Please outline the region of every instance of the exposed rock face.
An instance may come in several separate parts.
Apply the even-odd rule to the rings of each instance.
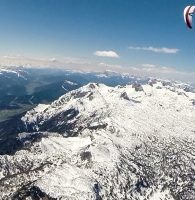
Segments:
[[[23,115],[21,122],[27,133],[19,133],[15,139],[18,146],[10,152],[2,151],[0,158],[0,199],[60,199],[81,200],[92,199],[96,200],[105,199],[119,200],[123,199],[136,200],[194,200],[195,192],[195,163],[194,159],[195,151],[195,108],[192,102],[195,98],[195,93],[185,91],[180,87],[171,83],[165,84],[157,82],[152,85],[142,85],[142,90],[138,90],[131,86],[117,87],[113,88],[100,84],[90,84],[64,95],[50,105],[41,105]]]
[[[149,85],[152,86],[155,84],[157,84],[157,80],[155,79],[150,79],[148,82]]]
[[[126,92],[123,92],[120,97],[125,99],[129,101],[130,99],[127,94]]]
[[[139,83],[136,82],[132,84],[132,88],[136,89],[134,90],[138,92],[139,91],[144,91],[142,85]]]

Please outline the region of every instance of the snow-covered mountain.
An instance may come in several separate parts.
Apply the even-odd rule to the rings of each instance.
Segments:
[[[13,74],[11,75],[16,75],[18,77],[22,77],[20,78],[26,79],[26,77],[24,77],[28,75],[28,73],[25,69],[24,67],[20,66],[14,66],[6,67],[0,66],[0,76],[3,75],[7,74],[8,75]]]
[[[195,93],[188,91],[186,85],[168,82],[151,81],[147,84],[135,83],[131,85],[112,87],[91,83],[63,95],[59,99],[48,105],[41,104],[32,110],[27,112],[21,119],[16,145],[15,153],[0,156],[0,199],[62,199],[81,200],[92,199],[97,200],[104,199],[155,200],[194,200],[195,194],[194,178],[195,170],[195,149],[194,145],[195,139]]]

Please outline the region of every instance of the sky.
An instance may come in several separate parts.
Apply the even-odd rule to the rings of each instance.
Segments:
[[[104,70],[106,69],[150,75],[160,75],[164,74],[166,78],[177,77],[185,77],[186,80],[195,80],[195,28],[191,30],[186,27],[183,18],[183,10],[188,5],[195,5],[194,0],[133,0],[0,0],[0,62],[4,63],[8,62],[13,64],[22,63],[27,63],[35,65],[48,65],[69,67],[81,70],[85,69],[90,70]]]

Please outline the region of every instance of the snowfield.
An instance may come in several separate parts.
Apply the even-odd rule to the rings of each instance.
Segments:
[[[195,93],[185,91],[179,84],[166,84],[157,80],[145,85],[136,84],[124,86],[110,87],[100,84],[92,83],[64,95],[50,105],[39,105],[21,118],[26,128],[26,133],[20,133],[17,138],[24,142],[24,148],[12,155],[0,155],[0,199],[56,199],[85,200],[89,199],[100,200],[119,200],[123,199],[136,200],[195,200],[195,187],[194,183],[195,177]],[[39,139],[32,143],[27,138],[33,134],[39,135]]]

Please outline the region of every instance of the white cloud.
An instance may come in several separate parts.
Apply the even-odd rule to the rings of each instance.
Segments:
[[[115,69],[116,71],[116,69],[120,70],[124,68],[120,65],[116,65],[104,63],[99,63],[98,66],[102,67],[106,70],[109,70],[107,69],[111,70]]]
[[[73,64],[73,66],[88,65],[92,65],[92,64],[89,60],[82,58],[69,57],[59,58],[52,57],[50,58],[43,58],[29,57],[21,56],[9,55],[7,56],[0,56],[0,65],[4,66],[15,65],[29,66],[38,67],[54,67],[58,68],[61,66],[64,68],[71,68]]]
[[[153,64],[142,64],[136,67],[138,71],[142,71],[143,73],[148,72],[149,72],[153,74],[157,74],[155,75],[160,74],[175,73],[178,71],[175,68],[166,66],[162,66]]]
[[[52,62],[56,62],[58,60],[56,58],[55,58],[48,59]]]
[[[153,64],[142,64],[143,67],[148,68],[155,68],[157,66]]]
[[[119,65],[115,65],[101,62],[102,63],[97,64],[100,66],[108,67],[117,68],[121,68],[123,66]]]
[[[128,71],[129,72],[135,75],[139,76],[152,77],[166,79],[173,80],[177,80],[187,82],[195,83],[195,72],[190,72],[180,71],[173,67],[167,66],[163,66],[152,64],[143,64],[135,66],[129,68]]]
[[[156,48],[151,46],[147,47],[131,46],[127,47],[132,50],[138,50],[147,51],[151,51],[157,53],[162,53],[171,54],[175,54],[179,52],[180,50],[176,48],[166,48],[168,47]]]
[[[115,58],[119,58],[119,56],[116,52],[112,51],[98,51],[94,52],[94,55],[101,57],[106,57]]]

